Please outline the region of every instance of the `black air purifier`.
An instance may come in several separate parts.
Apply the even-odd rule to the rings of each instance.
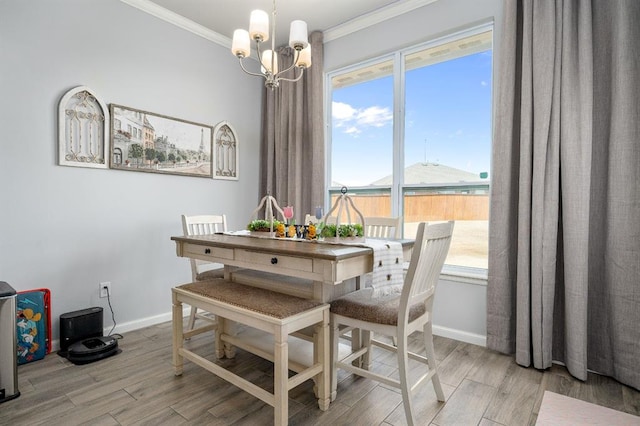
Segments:
[[[74,364],[87,364],[119,353],[118,344],[117,340],[110,336],[103,336],[103,308],[99,307],[93,307],[82,310],[67,313],[60,315],[60,350],[58,354],[66,358]]]

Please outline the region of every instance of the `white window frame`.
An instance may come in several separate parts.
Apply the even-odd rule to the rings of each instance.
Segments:
[[[404,182],[404,164],[405,98],[405,57],[420,51],[485,32],[492,31],[492,37],[495,37],[495,26],[493,22],[487,22],[403,49],[331,71],[325,74],[325,149],[325,205],[329,206],[331,199],[329,189],[337,189],[331,187],[332,157],[332,101],[333,95],[332,79],[337,76],[357,70],[381,62],[393,61],[393,83],[394,87],[393,108],[393,161],[392,170],[393,182],[391,188],[391,215],[404,217],[403,204]],[[464,277],[471,282],[486,285],[487,269],[483,268],[473,268],[457,265],[446,265],[446,275]],[[495,82],[494,70],[492,68],[492,78]],[[493,113],[490,125],[493,129]],[[494,40],[491,46],[495,46]]]

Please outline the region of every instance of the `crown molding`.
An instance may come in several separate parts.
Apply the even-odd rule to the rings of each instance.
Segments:
[[[230,49],[232,43],[231,39],[192,21],[184,17],[158,5],[149,0],[119,0],[122,2],[145,12],[156,17],[186,30]]]
[[[404,0],[389,5],[328,29],[323,32],[323,39],[325,43],[337,39],[392,18],[409,12],[435,2],[439,0]]]
[[[401,0],[394,3],[341,24],[328,29],[323,32],[323,36],[324,42],[332,41],[384,21],[409,12],[435,2],[439,0]],[[231,39],[205,27],[193,21],[160,6],[149,0],[119,0],[122,2],[163,20],[223,46],[227,48],[231,48]]]

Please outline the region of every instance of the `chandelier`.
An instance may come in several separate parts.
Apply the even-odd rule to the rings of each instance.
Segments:
[[[271,38],[271,48],[261,52],[261,44],[269,40],[269,17],[267,13],[261,10],[252,11],[250,17],[249,31],[242,29],[235,29],[233,36],[231,51],[239,60],[240,65],[243,71],[248,74],[265,78],[265,86],[273,90],[279,86],[280,81],[297,82],[302,76],[305,69],[311,66],[311,48],[308,42],[306,22],[299,20],[292,21],[290,25],[289,45],[294,51],[294,59],[291,65],[283,70],[279,71],[277,54],[275,48],[276,8],[274,0],[273,4]],[[255,41],[255,49],[257,53],[257,60],[261,65],[261,73],[250,72],[245,68],[243,60],[247,58],[255,60],[251,55],[251,40]],[[293,68],[294,70],[294,78],[285,78],[281,76]],[[300,69],[299,74],[295,69]]]

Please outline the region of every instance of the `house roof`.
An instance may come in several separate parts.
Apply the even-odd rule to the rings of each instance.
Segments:
[[[474,173],[469,172],[438,163],[428,162],[419,162],[405,168],[404,184],[443,184],[460,183],[481,182],[486,183],[488,179],[481,179],[479,175]],[[392,185],[392,175],[389,175],[371,183],[371,185]]]

